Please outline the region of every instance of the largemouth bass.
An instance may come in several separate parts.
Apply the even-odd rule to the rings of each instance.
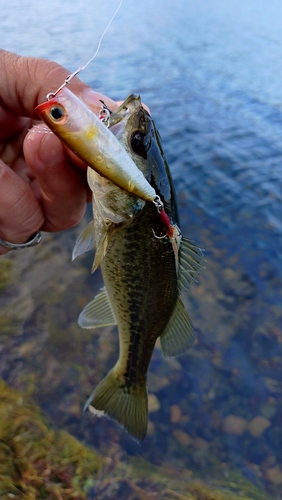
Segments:
[[[166,227],[154,205],[139,199],[117,187],[92,170],[88,168],[88,181],[93,193],[94,230],[96,241],[95,269],[100,263],[105,286],[103,290],[82,312],[79,318],[79,325],[88,328],[116,323],[118,325],[120,349],[118,361],[114,367],[96,388],[89,398],[85,406],[95,413],[103,412],[123,426],[137,441],[142,441],[146,433],[148,417],[146,375],[156,340],[159,336],[164,356],[176,356],[186,351],[194,342],[194,331],[189,317],[180,298],[180,289],[188,287],[201,267],[202,251],[191,242],[181,237],[180,231],[171,239],[167,234]],[[174,227],[179,224],[176,200],[170,173],[153,120],[143,108],[139,97],[131,95],[108,119],[108,125],[159,196]],[[80,253],[86,241],[83,236],[78,241],[73,254]]]
[[[99,416],[105,414],[117,421],[122,426],[138,441],[142,441],[146,434],[148,414],[146,375],[156,340],[159,336],[164,356],[178,356],[191,347],[195,338],[191,321],[180,298],[181,289],[187,289],[198,273],[202,263],[202,251],[190,241],[182,237],[179,227],[177,204],[170,172],[162,148],[158,132],[151,117],[143,108],[139,97],[130,95],[120,107],[108,116],[107,125],[153,189],[165,208],[160,212],[152,202],[135,195],[88,167],[88,182],[93,194],[93,211],[94,219],[77,241],[73,253],[74,257],[93,247],[95,239],[95,255],[93,270],[101,266],[105,287],[84,309],[79,317],[79,325],[85,329],[117,324],[119,336],[119,357],[114,367],[99,384],[86,402],[85,408]]]

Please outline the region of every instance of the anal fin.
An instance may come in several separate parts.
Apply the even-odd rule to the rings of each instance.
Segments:
[[[195,338],[195,334],[193,328],[192,323],[189,316],[184,307],[183,303],[179,297],[178,299],[175,308],[171,317],[164,332],[160,337],[161,346],[164,354],[166,357],[170,357],[177,356],[183,353],[189,349],[193,345]]]

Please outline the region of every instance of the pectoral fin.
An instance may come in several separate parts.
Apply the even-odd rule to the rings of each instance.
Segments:
[[[94,217],[95,246],[95,256],[91,272],[92,273],[97,269],[104,257],[107,252],[111,237],[113,231],[115,226],[111,221],[107,219],[103,219],[99,214],[95,212]]]
[[[115,325],[116,321],[114,314],[107,292],[104,287],[101,292],[88,304],[85,307],[80,314],[78,320],[78,324],[83,328],[95,328],[104,326]]]
[[[94,242],[94,221],[92,220],[86,227],[77,239],[72,253],[72,260],[73,260],[78,256],[90,250],[94,249],[95,240]]]
[[[203,255],[202,250],[189,240],[182,237],[179,252],[179,269],[178,273],[179,287],[181,289],[188,289],[191,283],[196,281],[196,277],[203,266]]]
[[[180,298],[178,298],[175,308],[166,328],[160,338],[161,345],[164,355],[167,357],[177,356],[183,353],[187,350],[192,346],[195,339],[195,335],[191,321]]]

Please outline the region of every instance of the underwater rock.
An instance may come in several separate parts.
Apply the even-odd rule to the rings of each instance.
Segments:
[[[233,415],[230,415],[226,416],[223,422],[223,430],[225,433],[232,434],[238,436],[242,435],[246,429],[247,427],[247,420],[241,417],[240,417]]]
[[[150,413],[159,411],[159,410],[161,406],[159,401],[157,397],[153,394],[149,394],[148,397],[148,412]]]
[[[180,422],[182,416],[182,412],[180,406],[178,405],[172,405],[170,408],[170,419],[171,423],[176,423]]]
[[[256,416],[248,425],[248,430],[253,437],[260,437],[267,428],[270,427],[271,423],[267,418],[260,416]]]
[[[269,468],[266,472],[266,478],[272,483],[278,486],[282,484],[282,471],[280,467],[276,466],[272,468]]]

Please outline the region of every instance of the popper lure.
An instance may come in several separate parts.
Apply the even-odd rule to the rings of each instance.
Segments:
[[[36,111],[52,131],[56,135],[80,158],[96,171],[118,186],[139,198],[154,203],[161,217],[164,216],[167,235],[172,241],[177,233],[173,225],[168,222],[168,217],[164,209],[163,203],[158,195],[115,136],[108,129],[106,124],[108,116],[111,112],[103,102],[101,108],[99,118],[77,97],[70,91],[66,87],[78,73],[86,68],[97,55],[103,38],[124,0],[120,0],[117,8],[103,32],[99,40],[97,48],[94,54],[85,65],[80,67],[66,78],[62,85],[53,93],[48,93],[46,102],[36,107]]]
[[[77,97],[68,88],[64,87],[52,98],[36,107],[36,110],[42,119],[55,134],[80,158],[101,175],[112,181],[116,185],[142,199],[146,201],[150,201],[154,202],[159,206],[161,202],[154,189],[149,183],[115,136],[99,118]]]

